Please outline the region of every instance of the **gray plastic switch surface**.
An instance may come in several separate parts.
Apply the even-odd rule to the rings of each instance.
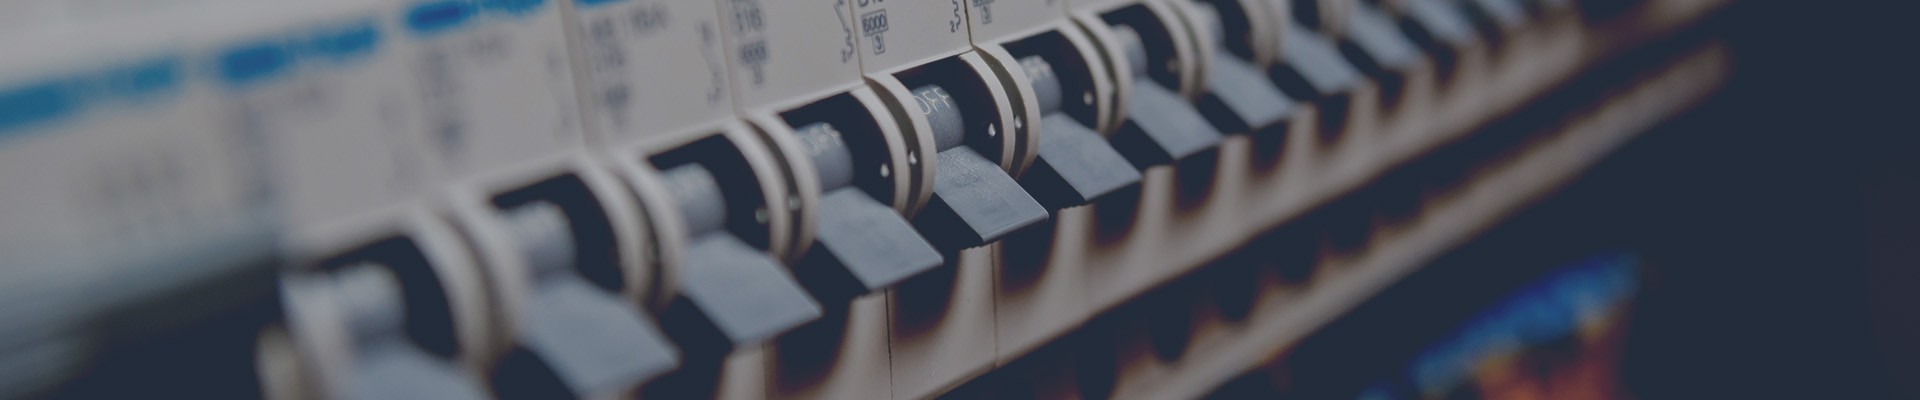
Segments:
[[[820,179],[820,186],[823,192],[852,185],[854,178],[854,163],[851,149],[847,146],[841,133],[831,125],[826,123],[817,123],[795,129],[796,135],[808,154]]]
[[[677,352],[644,313],[615,294],[589,283],[577,273],[575,240],[566,214],[555,204],[543,201],[520,205],[504,211],[502,217],[528,260],[530,295],[517,329],[522,352],[505,360],[500,373],[509,375],[495,382],[502,397],[525,398],[597,398],[618,396],[638,387],[647,380],[674,368],[680,360]]]
[[[928,85],[915,88],[912,91],[929,123],[936,145],[936,151],[943,151],[961,146],[965,143],[965,126],[963,113],[954,102],[952,96],[942,87],[935,85]]]
[[[1020,229],[1042,222],[1048,218],[1048,212],[1001,168],[969,147],[963,146],[940,152],[937,159],[934,195],[929,205],[914,221],[937,246],[945,250],[956,250],[979,246],[996,241]]]
[[[1402,33],[1391,17],[1375,7],[1364,4],[1355,4],[1348,14],[1347,35],[1359,49],[1381,68],[1390,70],[1401,71],[1415,66],[1420,62],[1422,54],[1408,36]]]
[[[1119,152],[1111,147],[1102,136],[1065,114],[1052,114],[1042,118],[1041,133],[1038,161],[1022,179],[1035,197],[1049,208],[1060,209],[1086,204],[1103,196],[1140,181],[1142,175]]]
[[[655,326],[644,318],[640,310],[580,278],[570,276],[548,279],[537,285],[529,300],[526,318],[522,319],[520,346],[551,373],[551,382],[528,382],[528,377],[520,376],[507,378],[522,380],[516,384],[553,383],[557,386],[528,388],[524,391],[512,393],[501,387],[502,397],[544,398],[605,398],[618,396],[634,389],[649,379],[669,371],[679,364],[679,355]]]
[[[686,217],[691,242],[684,257],[678,284],[685,306],[670,306],[669,314],[689,314],[708,326],[682,326],[676,339],[683,347],[692,344],[698,351],[725,350],[758,343],[817,318],[821,315],[820,305],[806,294],[783,266],[766,253],[747,244],[726,230],[727,199],[714,175],[699,164],[685,164],[668,169],[664,174],[675,200]],[[668,329],[677,329],[674,324],[691,323],[696,321],[669,321]],[[703,337],[718,334],[719,338]]]
[[[1122,49],[1126,61],[1129,75],[1139,77],[1146,77],[1148,61],[1143,40],[1137,31],[1126,25],[1112,25],[1110,29],[1118,47]]]
[[[805,266],[824,266],[830,270],[806,272],[820,275],[823,281],[812,286],[819,290],[833,291],[836,295],[849,297],[890,287],[908,278],[941,266],[944,262],[941,254],[893,209],[879,202],[857,188],[845,187],[828,192],[823,196],[814,248],[807,253]],[[845,272],[843,276],[830,278],[829,274],[839,274]]]
[[[1143,168],[1149,166],[1170,163],[1218,146],[1223,135],[1203,117],[1194,104],[1174,91],[1151,79],[1146,73],[1146,50],[1138,33],[1130,27],[1114,24],[1111,29],[1116,40],[1127,56],[1129,68],[1135,78],[1128,105],[1128,118],[1133,129],[1124,129],[1114,137],[1114,144],[1136,167]]]
[[[1099,134],[1062,111],[1063,91],[1059,77],[1048,62],[1038,55],[1021,58],[1020,64],[1032,83],[1042,113],[1039,144],[1036,162],[1020,180],[1034,198],[1049,209],[1061,209],[1085,204],[1106,194],[1138,182],[1141,178],[1139,172]]]
[[[725,198],[716,179],[710,171],[698,165],[689,164],[673,168],[663,173],[664,180],[685,222],[689,236],[699,236],[706,233],[724,230],[726,218]]]
[[[808,251],[801,265],[809,268],[800,278],[816,295],[848,298],[889,287],[905,279],[942,265],[943,258],[897,211],[875,199],[860,188],[852,186],[854,170],[852,154],[837,129],[826,123],[815,123],[795,130],[800,142],[806,147],[821,177],[823,194],[819,210],[820,220],[816,228],[814,247]]]
[[[1179,160],[1215,147],[1222,141],[1222,134],[1201,115],[1193,104],[1178,94],[1156,83],[1135,83],[1128,106],[1129,120],[1134,129],[1123,129],[1114,139],[1115,145],[1138,167],[1157,165]]]
[[[1033,55],[1020,58],[1019,62],[1022,70],[1027,76],[1035,94],[1035,98],[1040,114],[1045,115],[1061,112],[1064,105],[1064,90],[1057,73],[1049,62],[1043,56]]]
[[[1210,64],[1208,79],[1209,92],[1217,97],[1237,122],[1247,129],[1259,129],[1280,123],[1291,113],[1295,105],[1260,68],[1249,62],[1222,51]]]
[[[405,294],[397,277],[385,266],[373,264],[357,264],[344,267],[325,275],[296,278],[288,282],[289,301],[310,303],[288,305],[298,310],[293,315],[309,318],[339,318],[333,322],[296,319],[293,323],[339,326],[350,339],[347,349],[316,349],[320,351],[343,351],[353,353],[354,362],[345,373],[352,377],[346,387],[328,389],[345,397],[375,399],[410,399],[417,398],[476,399],[489,398],[478,379],[465,373],[452,361],[437,357],[412,344],[405,331]]]
[[[979,246],[996,241],[1010,233],[1045,220],[1049,213],[1001,167],[965,144],[966,134],[966,117],[947,91],[936,85],[924,85],[912,90],[929,122],[939,151],[935,168],[934,193],[928,207],[917,216],[915,222],[933,243],[947,251]],[[991,137],[1007,133],[993,131],[1001,128],[988,125],[986,136]]]
[[[1195,10],[1213,30],[1212,35],[1216,49],[1208,71],[1207,86],[1210,94],[1219,100],[1219,105],[1228,115],[1216,115],[1216,126],[1224,129],[1249,131],[1267,127],[1278,123],[1291,113],[1294,104],[1262,70],[1251,61],[1241,58],[1227,48],[1226,24],[1222,21],[1217,9],[1206,3],[1195,3]],[[1227,118],[1232,121],[1222,122],[1218,118]]]
[[[1423,27],[1438,41],[1448,46],[1457,48],[1468,46],[1479,40],[1470,20],[1460,12],[1457,4],[1447,0],[1407,0],[1405,6],[1405,13],[1416,23]]]
[[[1303,78],[1313,93],[1295,94],[1308,100],[1349,92],[1356,88],[1361,81],[1360,73],[1342,57],[1331,41],[1317,32],[1295,26],[1284,36],[1282,51],[1282,60]]]
[[[820,317],[822,311],[818,303],[806,295],[784,268],[769,256],[729,234],[715,233],[695,238],[688,250],[679,281],[681,295],[718,331],[733,349],[764,341]]]
[[[355,343],[377,343],[393,336],[404,335],[403,330],[405,306],[400,284],[390,271],[383,266],[372,264],[360,264],[340,269],[324,282],[330,285],[328,295],[335,300]]]
[[[548,202],[538,202],[515,207],[501,214],[508,231],[522,250],[528,265],[533,268],[532,274],[538,279],[554,274],[567,273],[567,269],[575,264],[577,255],[574,238],[564,212],[558,206]]]

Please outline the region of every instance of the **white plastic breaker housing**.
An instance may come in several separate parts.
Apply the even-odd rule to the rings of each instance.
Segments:
[[[217,88],[207,79],[194,79],[190,55],[193,43],[178,35],[129,34],[133,31],[64,24],[50,24],[13,31],[0,38],[0,49],[11,60],[0,68],[0,155],[0,204],[0,250],[9,265],[23,267],[80,254],[101,254],[186,240],[252,225],[265,226],[267,200],[257,163],[245,141],[217,128],[210,117],[220,101]]]

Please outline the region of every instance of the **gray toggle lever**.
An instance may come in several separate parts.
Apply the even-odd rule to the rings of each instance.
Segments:
[[[1216,147],[1222,140],[1222,134],[1209,123],[1194,105],[1176,92],[1151,79],[1146,73],[1146,50],[1141,38],[1135,30],[1125,25],[1111,25],[1113,35],[1125,51],[1131,73],[1135,76],[1128,105],[1129,121],[1113,139],[1115,146],[1138,168],[1170,163]]]
[[[1514,0],[1471,0],[1473,4],[1486,14],[1501,30],[1510,30],[1519,28],[1527,22],[1527,13],[1524,5]]]
[[[1020,58],[1020,65],[1032,83],[1042,116],[1039,128],[1040,136],[1036,162],[1019,181],[1039,202],[1051,209],[1062,209],[1085,204],[1123,187],[1137,183],[1141,178],[1140,173],[1098,133],[1062,111],[1064,99],[1062,85],[1056,72],[1043,57],[1036,55]]]
[[[828,123],[817,123],[796,129],[796,134],[808,152],[822,183],[822,197],[815,242],[800,264],[807,270],[798,277],[816,296],[849,298],[888,287],[908,278],[943,265],[943,257],[897,212],[854,185],[855,164],[851,149],[845,143],[840,132]]]
[[[1472,45],[1479,40],[1470,20],[1449,0],[1406,0],[1405,13],[1417,24],[1425,28],[1437,43],[1453,48],[1460,48]]]
[[[1305,86],[1294,88],[1283,86],[1296,99],[1312,101],[1347,93],[1356,88],[1361,80],[1360,73],[1347,63],[1329,39],[1317,32],[1297,26],[1290,26],[1289,30],[1283,37],[1282,53],[1283,69],[1292,72]],[[1275,77],[1284,83],[1287,79],[1283,77]]]
[[[726,230],[727,198],[712,173],[698,164],[686,164],[665,171],[665,179],[686,221],[691,240],[679,276],[680,297],[669,306],[665,316],[669,333],[688,352],[724,353],[734,348],[755,344],[818,318],[821,314],[821,307],[802,290],[785,268],[765,253],[749,245]]]
[[[930,124],[938,153],[936,163],[933,196],[927,207],[916,217],[915,222],[933,243],[945,250],[958,250],[992,243],[1017,230],[1042,222],[1048,218],[1048,212],[1002,168],[966,144],[966,119],[961,110],[946,90],[936,85],[925,85],[912,90]],[[1001,128],[989,124],[983,134],[996,140]]]
[[[567,215],[556,204],[540,201],[514,207],[500,215],[511,235],[516,239],[531,270],[527,274],[529,292],[524,317],[518,321],[518,349],[504,360],[495,381],[496,390],[504,398],[595,398],[619,396],[678,365],[678,354],[644,312],[615,294],[588,282],[578,271],[577,248]]]
[[[317,352],[340,352],[353,359],[344,375],[351,379],[347,387],[326,389],[331,393],[347,398],[382,399],[414,399],[418,398],[477,399],[490,398],[480,382],[452,361],[438,357],[413,344],[405,330],[406,307],[405,296],[398,278],[383,265],[357,264],[341,268],[329,274],[292,277],[285,282],[290,324],[310,326],[296,328],[314,335],[344,339],[345,348],[318,348]],[[315,357],[338,357],[343,354],[310,354]],[[325,340],[315,337],[306,340]]]
[[[1394,22],[1392,18],[1374,6],[1366,4],[1354,4],[1347,15],[1346,34],[1360,51],[1365,54],[1365,61],[1357,61],[1361,68],[1373,74],[1378,74],[1390,71],[1403,71],[1419,64],[1422,54],[1408,36],[1404,34]]]
[[[1210,95],[1220,103],[1215,108],[1222,112],[1207,112],[1215,125],[1224,131],[1246,133],[1277,124],[1293,111],[1294,104],[1262,70],[1252,62],[1237,56],[1228,49],[1225,26],[1217,9],[1206,3],[1196,3],[1196,8],[1213,29],[1215,56],[1209,64],[1207,83]]]

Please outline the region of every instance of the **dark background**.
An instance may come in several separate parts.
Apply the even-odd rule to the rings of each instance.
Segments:
[[[1735,49],[1735,74],[1729,86],[1698,109],[1635,140],[1569,188],[1400,283],[1295,348],[1282,362],[1291,375],[1286,398],[1348,398],[1379,377],[1390,375],[1427,344],[1449,332],[1468,316],[1544,271],[1598,251],[1620,249],[1638,252],[1646,263],[1645,284],[1630,319],[1622,383],[1633,397],[1656,399],[1731,398],[1920,398],[1920,209],[1920,128],[1916,128],[1916,25],[1906,1],[1743,0],[1694,34],[1723,37]],[[1220,396],[1252,395],[1271,386],[1242,381],[1223,387]]]

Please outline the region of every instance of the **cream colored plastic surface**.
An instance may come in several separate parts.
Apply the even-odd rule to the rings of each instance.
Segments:
[[[970,0],[967,18],[971,28],[971,36],[974,43],[988,43],[999,42],[1027,36],[1042,30],[1049,29],[1060,22],[1065,13],[1067,0],[992,0],[984,1]]]
[[[592,140],[596,143],[621,144],[642,140],[669,140],[675,145],[692,140],[684,138],[656,139],[677,134],[711,132],[692,128],[734,116],[720,15],[712,1],[656,0],[576,1],[570,1],[573,18],[569,22],[575,53],[575,69],[579,71],[580,92]]]
[[[1125,6],[1129,4],[1141,2],[1143,0],[1061,0],[1066,2],[1070,13],[1077,13],[1093,11],[1103,11]]]
[[[990,92],[1001,92],[1010,101],[997,107],[1003,107],[1002,125],[1008,134],[1002,138],[1002,146],[1012,150],[1002,155],[1003,166],[1014,176],[1019,176],[1037,160],[1039,152],[1041,116],[1038,98],[1024,68],[1003,48],[996,46],[976,47],[973,54],[962,55],[964,60],[977,67],[992,71],[992,78],[997,80],[988,82]]]
[[[961,251],[958,256],[940,269],[905,283],[888,292],[893,393],[895,399],[916,399],[931,398],[986,372],[995,365],[995,342],[993,310],[994,267],[1001,244],[995,244]]]
[[[744,110],[780,105],[792,106],[851,88],[860,81],[857,42],[857,20],[851,15],[850,0],[715,0],[725,23],[725,49],[738,106]]]
[[[920,183],[918,190],[906,192],[907,203],[904,207],[896,205],[896,209],[908,216],[916,215],[931,199],[935,177],[934,165],[937,155],[930,124],[918,107],[917,97],[897,79],[881,74],[879,79],[870,80],[871,87],[854,91],[866,109],[880,121],[893,121],[891,125],[882,123],[881,130],[884,135],[895,135],[907,144],[906,138],[915,138],[903,153],[895,153],[893,159],[906,161],[910,169],[893,171],[891,175],[897,175],[895,181],[907,180]],[[896,189],[896,193],[902,193],[902,189]]]
[[[1203,22],[1195,17],[1192,4],[1173,0],[1166,0],[1159,2],[1148,2],[1149,7],[1164,23],[1168,24],[1174,44],[1175,55],[1181,64],[1177,72],[1181,83],[1181,92],[1190,98],[1194,98],[1205,91],[1209,66],[1218,50],[1212,29],[1196,25]]]
[[[1068,37],[1075,40],[1075,47],[1084,46],[1092,52],[1083,51],[1082,54],[1098,54],[1098,61],[1093,63],[1105,68],[1105,74],[1110,80],[1110,91],[1096,91],[1090,95],[1106,97],[1098,102],[1112,105],[1100,107],[1102,119],[1098,123],[1097,130],[1108,136],[1129,118],[1126,106],[1134,78],[1125,56],[1124,49],[1119,48],[1116,40],[1109,29],[1090,11],[1077,7],[1077,3],[1069,3],[1068,28],[1061,30],[1075,32]],[[1082,93],[1084,102],[1088,93]]]
[[[462,179],[537,160],[549,161],[579,148],[584,141],[562,18],[564,14],[557,2],[482,2],[472,3],[471,17],[432,27],[409,22],[395,28],[391,43],[401,49],[407,62],[424,140],[442,163],[450,179]],[[383,18],[390,21],[414,21],[410,16],[424,8],[442,4],[429,1],[393,0],[394,7]]]
[[[1247,12],[1263,12],[1262,18],[1269,23],[1272,29],[1268,33],[1269,37],[1265,39],[1269,52],[1273,61],[1280,62],[1286,61],[1278,59],[1282,50],[1280,47],[1290,26],[1295,23],[1290,5],[1291,0],[1257,0],[1250,2],[1242,1],[1243,5],[1253,2]]]
[[[193,15],[204,27],[196,28],[197,58],[206,62],[226,58],[288,56],[281,69],[255,73],[261,76],[236,79],[229,72],[214,121],[232,138],[258,138],[262,146],[276,205],[293,236],[289,239],[296,258],[336,250],[328,246],[357,240],[361,215],[404,206],[432,181],[434,163],[415,133],[419,126],[407,91],[411,86],[404,51],[394,44],[396,32],[375,1],[350,1],[319,3],[274,1],[177,9],[172,11]],[[351,43],[360,35],[373,35],[370,47],[354,52],[347,46],[335,57],[291,57],[296,39],[310,40],[317,35]]]
[[[8,206],[0,209],[0,252],[17,263],[36,254],[54,255],[113,250],[110,246],[166,240],[234,224],[262,209],[265,199],[257,196],[260,180],[249,172],[258,170],[244,147],[210,119],[220,100],[213,80],[187,69],[192,47],[183,35],[130,34],[146,27],[130,27],[133,31],[48,28],[13,32],[0,39],[0,53],[16,55],[0,69],[0,96],[9,98],[7,122],[0,122],[0,188],[0,202]],[[79,87],[98,87],[104,90],[83,93]],[[104,246],[90,250],[79,246]]]
[[[964,51],[970,46],[967,18],[962,0],[849,0],[854,18],[859,47],[858,51],[863,71],[869,73],[889,71],[917,65]]]
[[[892,397],[893,391],[887,333],[889,329],[888,296],[882,293],[873,293],[853,299],[844,316],[823,318],[817,327],[805,327],[799,332],[786,335],[771,345],[772,361],[767,389],[772,398],[813,399],[884,399]]]

